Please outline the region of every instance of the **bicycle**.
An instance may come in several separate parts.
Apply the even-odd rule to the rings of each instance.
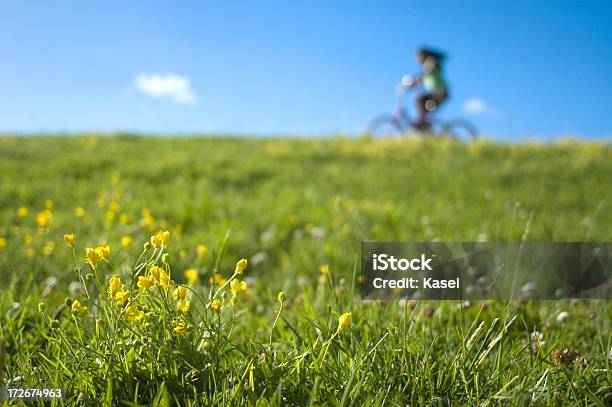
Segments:
[[[405,107],[404,99],[409,90],[414,89],[413,87],[400,85],[397,94],[397,100],[393,115],[386,114],[375,117],[367,126],[366,133],[376,137],[388,137],[399,136],[411,133],[421,136],[448,137],[463,141],[473,141],[478,137],[478,133],[475,127],[466,120],[458,119],[447,121],[439,121],[430,113],[430,128],[424,128],[417,125],[410,115]],[[432,113],[437,109],[436,103],[432,100],[428,100],[426,104],[427,110]]]

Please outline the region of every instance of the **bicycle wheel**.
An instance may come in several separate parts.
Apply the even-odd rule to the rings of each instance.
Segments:
[[[449,137],[451,137],[457,140],[467,142],[475,140],[478,138],[478,133],[475,127],[470,123],[466,121],[462,120],[455,120],[447,122],[441,124],[441,129],[440,134]]]
[[[366,129],[366,133],[375,137],[393,137],[401,135],[402,131],[401,126],[398,121],[394,116],[388,115],[383,115],[377,117],[370,122]]]

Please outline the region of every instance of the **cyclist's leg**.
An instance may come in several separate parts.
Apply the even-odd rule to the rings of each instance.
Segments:
[[[437,94],[433,94],[431,95],[432,99],[436,104],[435,109],[437,109],[447,100],[449,95],[447,91],[443,91],[443,92]]]
[[[428,111],[426,105],[427,107],[427,102],[430,98],[431,95],[426,93],[417,96],[415,100],[416,104],[417,115],[417,119],[415,123],[415,127],[420,128],[427,127],[428,123],[427,118]]]
[[[424,116],[427,123],[431,123],[429,119],[429,114],[434,112],[438,110],[443,103],[447,100],[448,96],[448,92],[444,91],[445,92],[427,94],[423,95],[423,108],[425,116]]]
[[[416,101],[418,115],[417,120],[414,124],[415,128],[425,131],[430,131],[432,126],[429,115],[440,107],[448,98],[448,91],[437,93],[425,93],[417,96]]]

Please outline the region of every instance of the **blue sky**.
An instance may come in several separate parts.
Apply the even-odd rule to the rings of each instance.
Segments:
[[[393,109],[395,85],[404,73],[419,72],[412,53],[422,43],[445,50],[450,56],[445,68],[453,98],[439,115],[446,118],[466,117],[491,136],[509,140],[528,138],[546,139],[569,135],[608,139],[612,134],[612,40],[612,2],[548,2],[266,1],[204,2],[165,1],[41,2],[12,0],[0,2],[0,131],[107,131],[122,130],[173,133],[196,132],[224,132],[254,134],[322,134],[360,131],[372,116]]]

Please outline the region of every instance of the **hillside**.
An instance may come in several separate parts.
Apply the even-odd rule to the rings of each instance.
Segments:
[[[612,305],[608,302],[555,302],[460,304],[452,302],[361,303],[354,285],[361,241],[612,241],[612,150],[607,145],[583,142],[500,144],[485,141],[463,144],[443,140],[289,139],[274,138],[86,136],[0,137],[0,276],[6,283],[0,294],[1,340],[0,377],[26,385],[65,386],[69,399],[147,402],[167,397],[183,404],[249,403],[330,404],[395,402],[402,404],[455,401],[469,405],[506,399],[544,403],[554,400],[578,404],[612,404],[612,384],[608,358],[612,348]],[[138,275],[156,264],[168,271],[172,288],[187,283],[190,311],[180,311],[180,299],[158,286],[139,296]],[[106,292],[112,276],[120,277],[122,290],[139,299],[137,308],[127,310]],[[550,353],[563,348],[575,348],[588,362],[556,365]],[[84,263],[87,247],[110,246],[108,262],[100,260],[95,270]],[[156,232],[169,230],[168,242],[143,252],[143,246]],[[529,342],[533,331],[542,332],[544,343],[532,351]],[[244,257],[250,262],[243,274],[232,275],[237,261]],[[339,330],[339,315],[351,311],[351,323]],[[75,234],[74,252],[64,241],[64,234]],[[82,313],[72,305],[76,298],[89,308]],[[222,308],[218,313],[210,306],[218,297]],[[244,280],[245,292],[229,280]],[[189,268],[199,277],[188,284]],[[143,317],[126,320],[131,311]]]

